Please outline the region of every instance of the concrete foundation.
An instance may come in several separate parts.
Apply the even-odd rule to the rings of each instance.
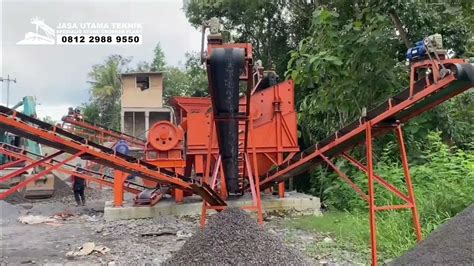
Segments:
[[[202,201],[196,197],[187,197],[184,204],[177,204],[171,199],[162,200],[153,207],[134,207],[130,201],[125,203],[123,207],[114,207],[111,201],[107,202],[104,211],[104,218],[108,221],[130,219],[151,218],[165,215],[182,216],[192,216],[201,214],[202,206]],[[269,214],[315,215],[320,215],[320,199],[306,194],[294,192],[287,192],[284,199],[271,195],[262,195],[262,201],[264,213]],[[230,207],[239,207],[249,205],[253,202],[250,195],[246,195],[237,199],[227,201]],[[210,214],[215,213],[211,209]]]

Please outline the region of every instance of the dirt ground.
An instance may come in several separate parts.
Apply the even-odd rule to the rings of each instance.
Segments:
[[[152,219],[146,219],[106,222],[103,218],[103,209],[105,200],[111,200],[111,189],[106,189],[100,190],[102,197],[97,196],[97,191],[93,191],[94,197],[83,207],[76,207],[70,194],[71,200],[61,200],[41,202],[27,202],[14,205],[2,201],[2,215],[0,233],[1,252],[0,257],[0,264],[44,264],[48,265],[59,264],[75,265],[94,264],[148,264],[159,265],[171,256],[175,251],[179,250],[186,240],[198,230],[199,217],[173,217],[169,216]],[[311,247],[314,243],[327,240],[327,236],[296,230],[288,227],[287,218],[281,217],[268,217],[265,226],[266,230],[280,237],[290,246],[301,252],[311,263],[324,265],[337,263],[348,264],[358,263],[349,256],[343,257],[320,256],[311,251]],[[91,241],[96,245],[104,246],[111,249],[104,254],[96,252],[83,256],[65,256],[69,252],[78,250],[83,244]],[[57,217],[48,223],[34,224],[22,224],[16,218],[25,215],[41,215],[47,217]]]

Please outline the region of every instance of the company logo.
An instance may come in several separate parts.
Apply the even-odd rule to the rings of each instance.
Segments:
[[[25,38],[16,44],[23,45],[55,45],[55,30],[51,27],[45,24],[44,20],[37,17],[35,17],[30,20],[31,24],[35,25],[35,32],[29,32],[25,33]]]
[[[46,24],[44,19],[34,17],[29,21],[35,26],[35,31],[26,32],[24,39],[17,42],[17,45],[131,45],[142,44],[142,24],[133,22],[58,22],[56,27],[54,28]]]

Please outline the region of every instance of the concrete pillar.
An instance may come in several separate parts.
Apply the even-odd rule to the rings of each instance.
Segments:
[[[149,125],[150,127],[149,122],[149,111],[145,111],[145,131],[146,133],[149,129]]]
[[[125,126],[124,113],[126,112],[122,110],[121,113],[121,132],[125,132]]]

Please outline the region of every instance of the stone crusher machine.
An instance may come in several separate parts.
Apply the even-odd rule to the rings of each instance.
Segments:
[[[177,97],[171,100],[177,115],[177,124],[159,122],[151,128],[145,148],[144,158],[139,159],[96,143],[77,135],[6,107],[0,105],[0,125],[2,130],[57,149],[58,152],[27,164],[21,171],[43,164],[44,169],[0,194],[0,200],[56,169],[65,168],[70,161],[77,157],[115,169],[114,177],[89,172],[83,177],[114,187],[114,206],[123,206],[123,191],[132,192],[142,199],[151,201],[155,192],[159,188],[161,194],[171,192],[179,202],[183,200],[183,195],[197,194],[203,198],[201,225],[205,224],[206,213],[210,208],[219,211],[227,207],[230,199],[247,193],[251,194],[253,204],[242,208],[258,212],[258,221],[262,221],[260,190],[270,189],[276,185],[284,192],[284,181],[320,165],[327,165],[355,190],[368,205],[370,216],[370,230],[373,264],[377,264],[376,235],[376,212],[390,210],[406,209],[411,211],[417,240],[422,238],[414,191],[411,181],[402,129],[404,123],[474,86],[474,65],[467,60],[449,58],[443,49],[440,36],[430,36],[409,51],[410,66],[410,86],[364,114],[358,119],[300,153],[297,143],[293,82],[288,80],[277,85],[271,72],[266,72],[252,59],[252,48],[250,44],[225,44],[218,32],[216,21],[211,21],[205,60],[208,71],[210,98],[195,98]],[[398,139],[406,186],[405,190],[398,188],[374,172],[373,139],[393,131]],[[337,158],[341,158],[368,175],[368,190],[364,191],[333,162]],[[399,205],[379,206],[375,204],[375,185],[390,191],[404,203]],[[349,153],[357,146],[366,146],[365,164]],[[13,157],[27,161],[23,153],[6,149]],[[143,179],[143,184],[128,181],[126,175],[133,175]],[[66,159],[58,160],[57,156],[64,153],[71,154]],[[11,175],[0,177],[0,184],[10,179]]]
[[[21,171],[27,161],[23,160],[17,160],[17,158],[11,156],[0,152],[0,177],[14,175],[13,178],[8,179],[8,181],[0,183],[0,188],[6,189],[16,185],[29,176],[41,170],[41,167],[32,168],[27,171]],[[25,186],[21,191],[23,197],[31,199],[38,199],[51,197],[54,192],[54,188],[55,176],[51,173]],[[31,140],[22,138],[18,136],[0,130],[0,141],[3,143],[9,144],[24,151],[33,154],[33,158],[38,159],[42,154],[41,146],[37,143]],[[23,110],[22,112],[27,115],[32,117],[36,117],[36,102],[34,97],[30,96],[26,96],[11,109],[17,109],[21,107]]]
[[[176,98],[172,100],[179,115],[185,115],[184,119],[180,117],[188,134],[188,150],[194,153],[195,165],[200,165],[195,161],[205,161],[202,182],[206,183],[225,200],[241,197],[248,193],[252,198],[252,204],[240,208],[257,212],[259,224],[263,221],[259,176],[279,164],[292,157],[299,149],[297,142],[296,115],[294,101],[294,89],[292,81],[277,83],[277,75],[272,71],[264,71],[259,61],[254,63],[252,45],[248,43],[225,43],[219,31],[220,26],[217,20],[211,19],[205,27],[209,27],[210,33],[207,37],[207,51],[202,53],[207,68],[210,98],[209,102],[201,101],[200,106],[205,108],[193,111],[193,98]],[[197,140],[200,134],[192,134],[198,132],[197,121],[204,114],[208,117],[208,134],[201,134],[207,137],[207,150],[198,151]],[[210,209],[220,211],[228,205],[212,206],[204,202],[200,225],[205,226],[206,212]],[[279,184],[279,196],[284,197],[284,182]],[[206,138],[199,140],[206,142]],[[207,107],[207,112],[202,112]]]
[[[287,160],[298,151],[296,115],[294,101],[294,87],[292,81],[277,83],[274,72],[264,71],[262,67],[253,65],[252,48],[251,44],[224,44],[218,35],[210,35],[206,61],[209,79],[210,98],[187,97],[172,97],[169,104],[174,108],[176,115],[176,125],[166,121],[161,121],[153,125],[149,130],[144,159],[149,163],[192,178],[195,183],[206,184],[223,199],[240,197],[249,192],[253,200],[253,205],[245,208],[257,211],[262,222],[258,176],[265,173],[274,166]],[[177,202],[183,202],[185,196],[192,195],[176,188],[168,188],[152,182],[145,181],[147,187],[153,188],[138,195],[137,200],[146,204],[151,197],[160,198],[154,194],[165,191],[173,195]],[[227,205],[213,206],[205,205],[201,223],[205,223],[207,208],[222,210]],[[284,197],[285,186],[283,182],[279,187],[279,196]]]

